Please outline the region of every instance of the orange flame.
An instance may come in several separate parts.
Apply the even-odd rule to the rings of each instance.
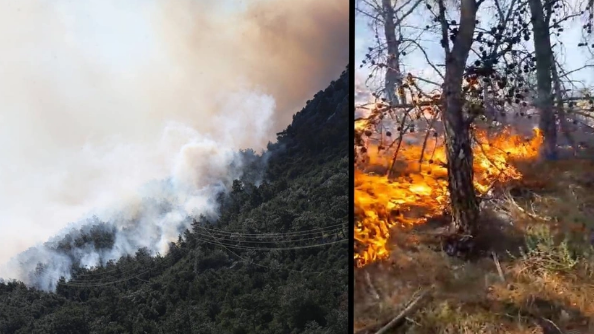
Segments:
[[[387,244],[390,234],[390,228],[398,224],[405,225],[424,223],[429,218],[441,215],[448,204],[446,156],[442,138],[432,138],[423,151],[421,145],[403,145],[398,154],[399,159],[406,162],[405,173],[391,180],[383,173],[379,175],[359,170],[355,170],[355,214],[357,218],[355,228],[355,238],[358,249],[355,253],[356,265],[360,267],[388,256]],[[543,139],[540,130],[536,129],[533,137],[528,140],[506,129],[490,140],[485,131],[475,130],[475,136],[477,143],[474,148],[474,185],[479,195],[485,194],[494,184],[522,178],[521,173],[509,163],[512,161],[536,159]],[[380,166],[385,170],[390,167],[393,151],[379,153],[378,146],[368,147],[368,158],[367,167]],[[419,163],[422,155],[423,161]]]

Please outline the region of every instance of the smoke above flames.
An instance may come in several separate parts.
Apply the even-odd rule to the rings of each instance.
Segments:
[[[54,236],[56,241],[73,227],[84,225],[93,217],[113,225],[116,234],[113,247],[99,251],[88,246],[77,255],[83,265],[94,266],[107,259],[116,259],[146,246],[153,254],[166,251],[167,242],[174,240],[189,223],[188,215],[216,214],[215,195],[241,174],[242,159],[238,151],[243,148],[263,149],[312,95],[338,76],[348,61],[348,1],[342,0],[293,2],[288,0],[225,1],[91,0],[78,1],[56,0],[51,5],[35,0],[0,3],[0,42],[4,48],[0,56],[0,152],[4,161],[0,166],[0,277],[20,279],[30,283],[30,274],[39,262],[48,264],[41,281],[34,284],[49,291],[60,276],[69,277],[70,260],[41,244]]]

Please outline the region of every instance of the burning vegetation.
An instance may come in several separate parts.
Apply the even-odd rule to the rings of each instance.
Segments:
[[[355,272],[355,334],[379,333],[382,326],[394,326],[404,333],[533,333],[556,326],[581,333],[590,333],[594,325],[589,319],[594,311],[586,296],[594,293],[591,281],[594,276],[594,230],[590,223],[594,198],[592,194],[594,180],[589,172],[594,166],[592,160],[576,158],[537,162],[544,140],[542,132],[537,128],[525,129],[521,126],[495,125],[478,117],[471,127],[473,158],[473,184],[482,209],[479,228],[489,235],[481,237],[481,247],[489,250],[473,261],[446,256],[436,248],[435,222],[449,221],[451,217],[445,138],[439,119],[439,105],[428,99],[421,99],[408,108],[389,108],[380,100],[372,103],[369,112],[355,122],[355,263],[358,268]]]
[[[424,223],[430,218],[448,214],[448,197],[446,155],[443,135],[432,129],[427,129],[425,133],[419,134],[410,131],[406,134],[400,134],[395,140],[390,132],[379,133],[379,137],[370,130],[371,125],[367,119],[360,119],[355,126],[359,142],[358,167],[355,172],[355,213],[356,217],[355,234],[356,248],[355,257],[357,266],[361,267],[374,261],[388,257],[387,243],[390,236],[390,229],[396,225],[405,226]],[[521,172],[513,166],[512,162],[533,160],[537,157],[542,141],[541,131],[535,129],[532,137],[525,137],[515,133],[508,127],[494,133],[474,125],[472,130],[474,157],[473,165],[474,185],[478,196],[485,196],[496,186],[522,177]],[[436,115],[430,107],[418,108],[417,113]]]
[[[591,155],[585,146],[580,146],[580,155],[556,161],[539,160],[545,138],[541,130],[531,122],[499,122],[488,119],[469,97],[465,102],[463,112],[473,121],[470,127],[473,187],[480,204],[481,214],[477,224],[479,231],[474,239],[480,249],[472,261],[449,254],[442,237],[451,235],[452,206],[448,181],[446,138],[440,114],[442,109],[439,94],[413,96],[410,105],[393,106],[376,96],[368,109],[360,108],[361,117],[355,121],[355,264],[355,326],[357,334],[381,332],[380,327],[398,327],[397,333],[535,333],[544,328],[559,326],[568,329],[594,330],[594,323],[587,319],[594,317],[594,310],[585,296],[594,293],[591,282],[594,277],[594,228],[591,224],[594,180],[588,171],[594,169],[594,161],[579,157]],[[445,224],[448,231],[440,231]]]
[[[456,7],[444,2],[361,1],[356,9],[366,19],[375,35],[359,67],[369,69],[366,85],[372,96],[367,105],[358,106],[355,128],[355,265],[355,334],[386,333],[428,334],[441,333],[594,333],[594,309],[586,296],[593,295],[594,261],[594,228],[591,217],[594,204],[593,153],[591,149],[593,123],[591,90],[577,88],[570,74],[593,65],[562,61],[563,43],[559,38],[565,26],[576,20],[585,20],[583,40],[578,46],[590,49],[594,16],[591,4],[574,6],[565,1],[463,0]],[[418,26],[419,19],[425,20],[426,27]],[[428,47],[442,47],[442,54]],[[418,61],[425,63],[416,70]]]

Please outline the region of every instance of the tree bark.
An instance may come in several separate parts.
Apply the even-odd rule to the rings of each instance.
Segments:
[[[477,221],[479,214],[479,207],[473,183],[473,154],[471,144],[469,127],[465,125],[462,118],[457,116],[456,110],[461,110],[461,102],[454,98],[449,98],[446,102],[446,110],[453,110],[449,116],[444,116],[444,124],[446,135],[446,145],[448,165],[448,189],[450,194],[452,223],[452,231],[460,235],[471,236],[475,235],[477,228]]]
[[[553,56],[550,40],[550,36],[549,25],[545,17],[543,5],[541,0],[528,0],[531,14],[531,21],[533,26],[534,42],[536,61],[537,96],[536,103],[540,114],[539,125],[544,137],[541,155],[548,160],[557,158],[557,152],[556,148],[557,140],[556,121],[553,106],[553,101],[551,79],[551,75]]]
[[[473,156],[470,133],[470,124],[464,117],[463,111],[464,99],[462,90],[463,76],[472,43],[478,6],[475,0],[461,0],[461,17],[459,31],[450,53],[446,51],[446,69],[443,100],[444,108],[442,115],[446,136],[446,149],[447,153],[449,190],[451,203],[452,229],[456,234],[464,236],[473,236],[476,232],[479,213],[479,207],[473,183]]]
[[[384,32],[386,39],[387,47],[388,51],[387,66],[385,77],[385,85],[384,87],[387,100],[393,105],[406,104],[406,97],[404,93],[397,93],[398,89],[403,85],[403,77],[400,68],[400,40],[396,36],[395,12],[391,2],[391,0],[382,0],[382,4],[384,25]]]

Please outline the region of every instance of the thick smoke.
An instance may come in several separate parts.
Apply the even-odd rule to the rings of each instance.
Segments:
[[[89,0],[81,1],[55,0],[52,5],[36,0],[0,3],[0,41],[5,47],[0,55],[0,152],[4,161],[0,166],[0,264],[0,277],[20,279],[30,283],[38,262],[46,263],[39,286],[50,290],[59,276],[69,277],[70,260],[39,244],[9,261],[13,256],[58,234],[57,241],[67,230],[66,225],[78,226],[94,216],[113,225],[116,236],[109,248],[87,245],[78,257],[83,265],[94,266],[108,259],[134,253],[140,247],[163,253],[168,242],[174,240],[188,223],[187,215],[215,213],[214,195],[239,175],[242,162],[237,153],[240,148],[260,149],[291,121],[293,114],[317,91],[323,88],[341,72],[348,58],[348,2],[344,0],[317,1],[309,0],[295,2],[286,0],[226,1]]]

